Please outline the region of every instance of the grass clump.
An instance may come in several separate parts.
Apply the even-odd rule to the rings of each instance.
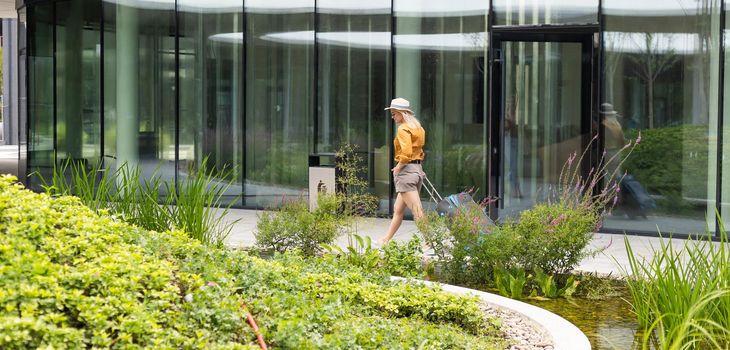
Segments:
[[[124,163],[113,171],[99,162],[90,168],[84,163],[68,161],[59,166],[55,166],[50,181],[40,177],[45,192],[54,196],[72,195],[77,197],[92,210],[98,211],[103,210],[120,217],[128,222],[149,230],[163,231],[169,228],[181,229],[191,237],[208,244],[221,245],[230,233],[235,221],[226,223],[224,219],[235,199],[225,206],[223,200],[235,177],[234,172],[224,169],[219,171],[209,165],[206,157],[198,168],[189,167],[187,176],[181,176],[177,183],[163,178],[157,171],[147,178],[143,176],[141,166]]]
[[[726,349],[730,347],[730,252],[728,248],[728,237],[723,225],[721,225],[720,242],[712,242],[710,233],[703,239],[686,239],[681,250],[674,249],[671,239],[661,241],[659,247],[654,249],[652,258],[637,258],[627,238],[625,243],[629,259],[629,268],[625,271],[627,284],[631,295],[631,305],[636,314],[639,327],[645,330],[643,344],[644,348],[654,347],[660,349]]]

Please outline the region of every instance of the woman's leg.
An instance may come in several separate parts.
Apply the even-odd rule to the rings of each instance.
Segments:
[[[415,221],[419,221],[423,216],[423,211],[420,196],[418,191],[411,191],[409,192],[400,193],[399,195],[402,195],[404,201],[406,206],[412,211]]]
[[[388,231],[384,237],[380,241],[381,245],[383,245],[392,239],[398,229],[401,225],[403,218],[405,212],[406,204],[403,198],[402,193],[398,193],[394,205],[394,211],[392,220],[389,227]]]

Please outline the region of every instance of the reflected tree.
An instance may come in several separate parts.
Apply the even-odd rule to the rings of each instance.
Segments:
[[[654,128],[654,96],[655,82],[661,74],[671,68],[679,59],[672,45],[674,35],[670,34],[660,34],[646,32],[642,34],[643,42],[634,42],[639,49],[638,54],[629,57],[631,61],[635,64],[635,72],[640,80],[645,83],[646,87],[648,110],[648,128]]]

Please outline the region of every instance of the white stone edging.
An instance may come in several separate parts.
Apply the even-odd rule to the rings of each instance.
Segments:
[[[439,286],[444,291],[452,294],[477,296],[483,301],[496,307],[509,310],[522,315],[526,318],[545,330],[551,338],[555,350],[591,350],[591,345],[586,335],[572,323],[557,315],[549,311],[523,302],[493,294],[476,290],[451,285],[420,280],[408,279],[392,276],[390,280],[414,282],[432,286]]]

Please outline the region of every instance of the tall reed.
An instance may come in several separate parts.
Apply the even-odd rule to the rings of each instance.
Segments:
[[[624,271],[631,297],[631,304],[640,327],[646,331],[643,346],[647,348],[652,344],[659,349],[726,349],[730,347],[730,268],[728,238],[724,225],[720,225],[720,242],[713,242],[709,231],[706,238],[694,239],[687,239],[680,250],[674,248],[671,240],[661,239],[659,248],[654,248],[652,258],[639,258],[626,237],[625,244],[629,259],[629,269]]]
[[[207,156],[196,171],[190,170],[190,176],[182,178],[176,187],[173,180],[164,179],[157,168],[148,178],[144,176],[140,165],[131,166],[125,162],[113,171],[108,167],[102,167],[101,161],[89,168],[84,162],[66,161],[54,167],[52,177],[49,182],[38,173],[43,188],[49,195],[73,195],[79,197],[84,204],[96,211],[105,210],[125,221],[150,230],[163,231],[172,228],[182,229],[192,237],[208,244],[221,245],[230,232],[237,220],[226,223],[225,217],[229,212],[230,207],[237,199],[232,200],[228,206],[223,207],[223,200],[235,179],[235,173],[229,170],[217,171],[213,169],[208,170]],[[164,189],[167,193],[162,195]]]
[[[221,246],[238,220],[228,222],[224,220],[235,200],[231,201],[227,206],[223,207],[223,200],[235,177],[235,172],[225,168],[220,172],[209,166],[205,157],[198,169],[189,168],[189,175],[179,180],[179,187],[177,191],[168,183],[166,184],[168,195],[172,197],[174,206],[169,206],[170,220],[175,227],[183,230],[195,239]]]

